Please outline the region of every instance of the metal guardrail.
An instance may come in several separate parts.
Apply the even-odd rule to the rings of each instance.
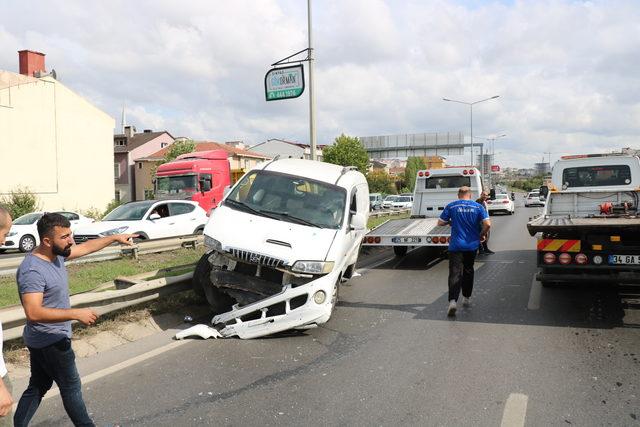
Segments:
[[[190,235],[159,239],[141,241],[131,246],[120,245],[107,247],[99,251],[83,257],[76,260],[70,261],[66,264],[71,264],[92,262],[118,259],[124,256],[132,256],[137,259],[138,256],[144,254],[157,253],[179,249],[183,247],[196,247],[203,244],[204,239],[202,235]],[[14,274],[22,261],[23,257],[16,258],[0,259],[0,275],[5,275]]]
[[[411,209],[399,209],[397,210],[383,210],[376,212],[375,211],[370,213],[369,218],[374,217],[374,218],[378,217],[391,216],[398,215],[411,212]]]
[[[109,313],[131,306],[190,289],[195,264],[190,264],[141,274],[135,276],[118,278],[111,282],[104,284],[94,291],[71,295],[71,308],[81,308],[92,307],[100,316]],[[21,337],[26,320],[25,314],[21,304],[0,309],[0,319],[3,329],[3,341],[8,341]],[[191,271],[174,276],[152,279],[159,274],[170,274],[188,269]]]

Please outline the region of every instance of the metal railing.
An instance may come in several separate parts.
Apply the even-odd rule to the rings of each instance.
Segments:
[[[375,217],[373,218],[380,217],[391,216],[400,215],[406,213],[410,213],[412,209],[398,209],[396,210],[392,209],[388,209],[390,210],[386,210],[374,211],[370,213],[369,217]]]
[[[203,235],[189,235],[183,236],[159,239],[141,241],[131,246],[120,245],[107,247],[97,252],[85,256],[76,260],[69,261],[68,264],[83,263],[118,259],[125,256],[132,256],[137,259],[138,256],[144,254],[157,253],[179,249],[185,247],[196,247],[203,244]],[[23,257],[0,259],[0,275],[7,275],[14,274],[22,261]]]

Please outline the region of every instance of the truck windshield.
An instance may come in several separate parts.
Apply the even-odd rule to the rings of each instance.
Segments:
[[[248,212],[256,212],[290,222],[326,228],[339,229],[342,223],[345,210],[346,191],[340,187],[300,177],[267,171],[256,171],[246,174],[234,188],[225,200],[233,201],[224,205],[239,210],[244,206]]]
[[[625,185],[631,184],[631,173],[629,165],[604,165],[600,166],[591,166],[568,168],[563,170],[563,187],[567,188],[576,187],[608,186]]]
[[[157,177],[157,194],[173,194],[185,192],[195,193],[197,190],[197,182],[196,175],[179,175],[175,176],[169,176]]]
[[[463,186],[471,186],[471,181],[470,177],[466,176],[433,176],[426,179],[425,182],[426,182],[425,187],[427,189],[455,189],[459,188]]]
[[[155,201],[151,200],[152,201],[145,201],[128,203],[117,207],[105,216],[102,221],[122,221],[141,220],[147,211]]]

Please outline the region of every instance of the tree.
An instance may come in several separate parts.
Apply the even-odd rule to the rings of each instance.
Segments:
[[[375,170],[367,173],[367,180],[369,187],[369,192],[372,193],[385,193],[383,194],[395,193],[395,188],[393,180],[384,170]]]
[[[409,157],[407,160],[407,164],[405,170],[405,186],[412,192],[414,191],[417,172],[420,170],[426,169],[426,166],[422,157]]]
[[[193,152],[196,147],[196,143],[192,140],[176,141],[173,144],[169,145],[163,159],[163,163],[169,162],[175,159],[180,155]]]
[[[323,150],[323,156],[324,162],[345,166],[356,166],[361,173],[366,174],[369,162],[369,156],[357,137],[350,137],[343,134],[336,138],[334,144],[326,146]]]

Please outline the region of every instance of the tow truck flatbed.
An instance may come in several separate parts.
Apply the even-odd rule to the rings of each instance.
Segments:
[[[555,217],[541,216],[530,221],[527,225],[527,229],[532,236],[539,232],[547,233],[568,232],[582,231],[587,228],[591,228],[599,230],[605,230],[610,227],[618,230],[626,228],[640,228],[640,217],[635,216],[629,217],[610,217],[602,216],[582,218],[573,218],[569,216],[563,217]]]
[[[375,246],[384,245],[392,246],[397,245],[405,245],[410,242],[412,246],[448,246],[447,240],[450,236],[450,226],[437,226],[438,218],[408,218],[406,219],[400,219],[390,220],[382,224],[368,233],[363,244]],[[378,243],[369,243],[369,237],[375,238],[379,236],[380,240]],[[437,237],[440,239],[444,238],[442,242],[433,243],[433,237]]]

